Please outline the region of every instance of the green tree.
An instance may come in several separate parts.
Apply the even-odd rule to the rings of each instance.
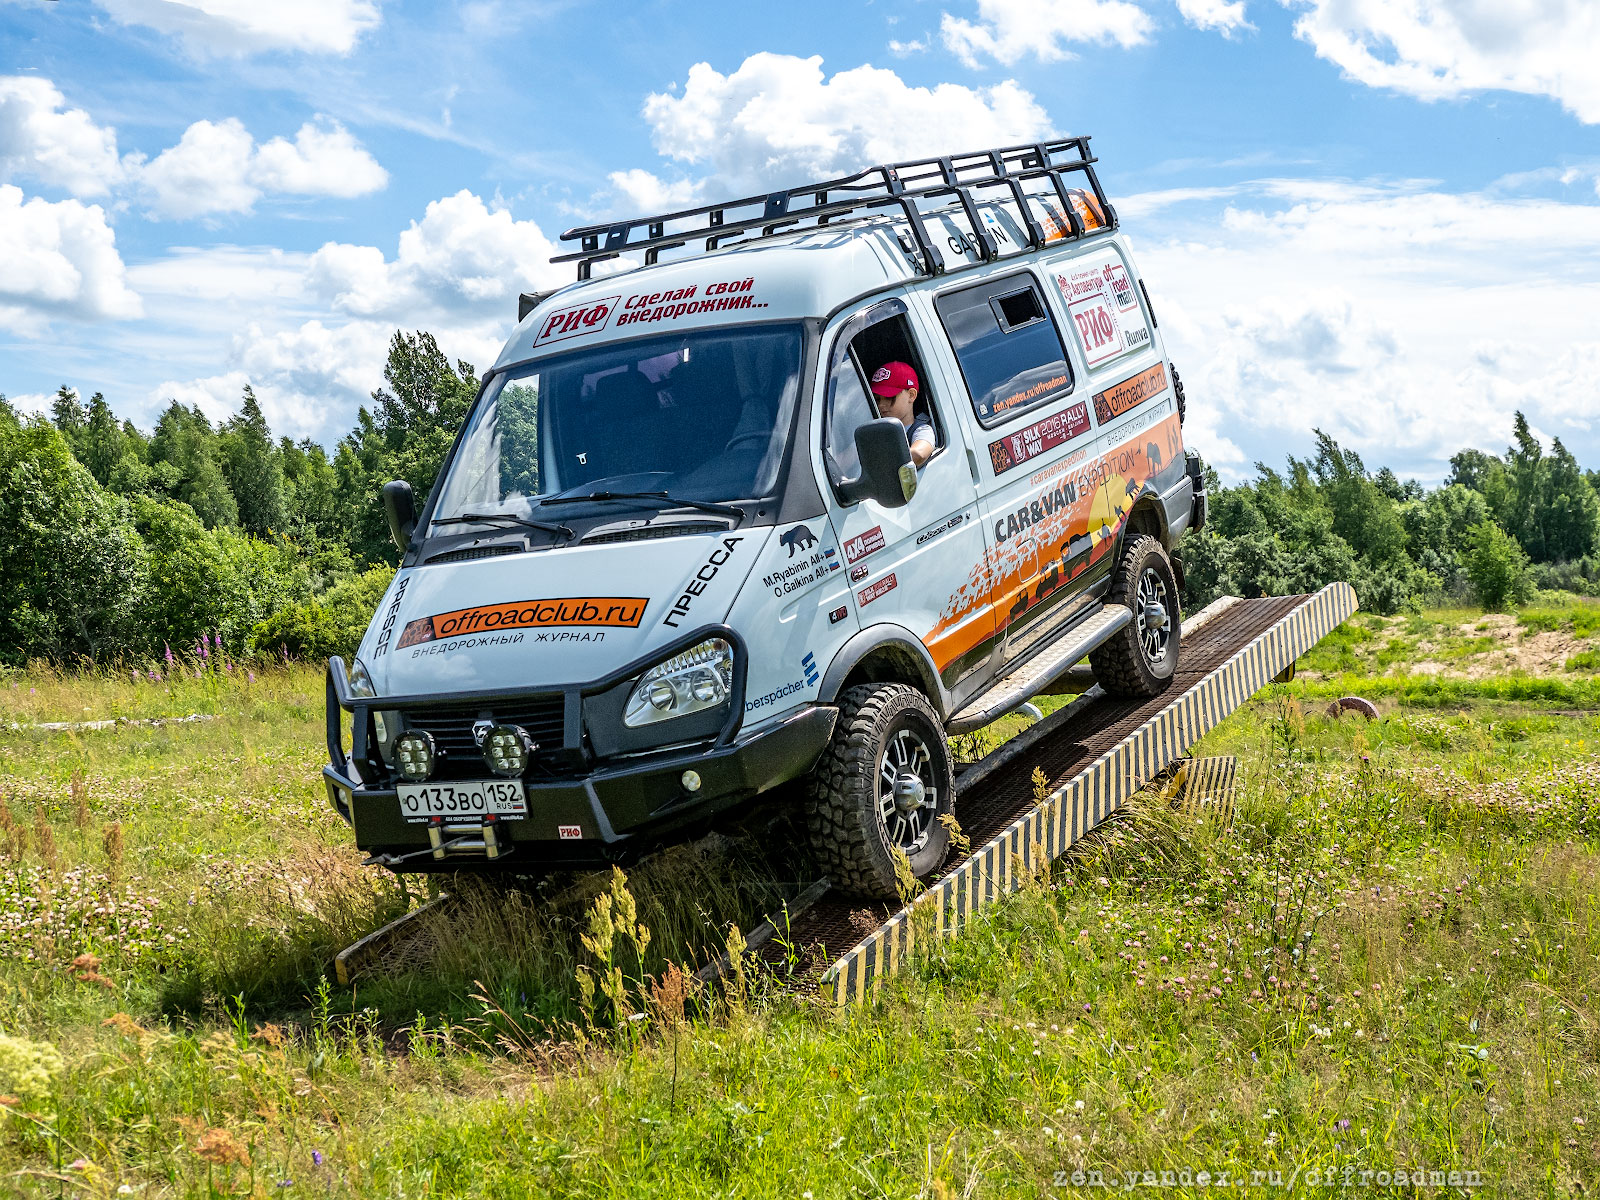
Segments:
[[[220,448],[215,431],[198,407],[187,409],[173,400],[160,417],[150,442],[151,486],[188,505],[208,527],[237,526],[239,519],[238,506],[220,466]]]
[[[85,425],[80,438],[80,460],[102,487],[107,486],[114,470],[124,453],[122,431],[102,393],[97,391],[90,397]]]
[[[76,454],[79,450],[86,420],[84,407],[76,390],[62,383],[52,402],[52,421],[67,442],[69,448]]]
[[[352,552],[370,561],[395,562],[397,558],[378,499],[379,488],[391,478],[410,481],[420,501],[432,489],[447,451],[478,390],[478,379],[472,365],[460,360],[453,367],[430,333],[407,334],[398,330],[392,338],[384,373],[387,386],[372,392],[372,406],[359,410],[356,427],[341,444],[333,462],[346,508],[345,518]]]
[[[323,447],[308,438],[297,443],[286,437],[279,442],[279,457],[282,464],[288,526],[301,540],[341,541],[339,478]]]
[[[227,423],[220,441],[220,461],[223,475],[236,502],[239,524],[245,531],[264,537],[272,531],[283,532],[286,522],[285,489],[282,462],[253,389],[248,383],[244,388],[241,411]]]
[[[1518,542],[1492,521],[1483,521],[1470,530],[1467,537],[1466,570],[1482,607],[1494,611],[1525,601],[1529,593],[1527,556]]]
[[[0,424],[0,660],[16,664],[37,656],[59,661],[116,653],[128,649],[137,637],[133,619],[141,586],[143,548],[116,500],[102,492],[86,469],[75,460],[63,435],[50,424],[35,419],[25,424]]]

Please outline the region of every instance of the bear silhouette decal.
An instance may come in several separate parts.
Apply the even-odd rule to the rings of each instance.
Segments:
[[[780,544],[787,546],[789,550],[789,558],[793,557],[797,550],[806,551],[816,544],[817,540],[806,525],[800,524],[784,533],[779,537]]]

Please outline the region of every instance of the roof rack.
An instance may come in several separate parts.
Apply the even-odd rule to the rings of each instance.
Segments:
[[[947,271],[944,257],[928,233],[918,201],[952,196],[960,205],[973,232],[980,259],[986,263],[999,255],[995,239],[978,218],[974,189],[1006,186],[1028,231],[1031,249],[1048,240],[1026,199],[1048,197],[1023,190],[1027,181],[1048,180],[1073,238],[1084,236],[1085,228],[1064,177],[1081,171],[1103,216],[1103,228],[1114,228],[1118,221],[1094,171],[1088,135],[870,167],[853,175],[733,201],[607,224],[573,228],[560,235],[562,242],[580,241],[581,249],[552,258],[552,263],[577,262],[579,281],[590,279],[593,264],[643,249],[646,266],[655,264],[661,252],[705,238],[705,253],[741,235],[768,237],[792,233],[808,221],[819,227],[847,214],[879,208],[895,209],[907,225],[924,273],[933,277]]]

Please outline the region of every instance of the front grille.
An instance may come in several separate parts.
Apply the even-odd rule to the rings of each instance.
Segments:
[[[434,555],[427,559],[428,564],[471,560],[522,552],[523,547],[519,545],[494,545],[479,547],[475,546]]]
[[[538,746],[533,765],[547,769],[550,761],[561,753],[564,739],[564,697],[557,693],[499,702],[432,706],[408,711],[405,716],[407,728],[426,730],[433,738],[436,746],[443,753],[434,777],[448,779],[486,776],[487,768],[473,735],[473,724],[481,718],[497,724],[516,725],[526,729]]]
[[[712,523],[691,523],[657,527],[643,526],[633,529],[594,534],[583,538],[583,545],[643,540],[726,531],[727,525]]]

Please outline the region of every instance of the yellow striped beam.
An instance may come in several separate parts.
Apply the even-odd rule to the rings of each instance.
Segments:
[[[979,909],[1017,888],[1022,880],[1058,858],[1207,733],[1358,609],[1353,588],[1342,582],[1326,586],[1245,645],[1165,708],[979,849],[972,856],[833,963],[821,979],[822,992],[840,1006],[862,1001],[909,956],[917,936],[940,938],[958,934]]]

